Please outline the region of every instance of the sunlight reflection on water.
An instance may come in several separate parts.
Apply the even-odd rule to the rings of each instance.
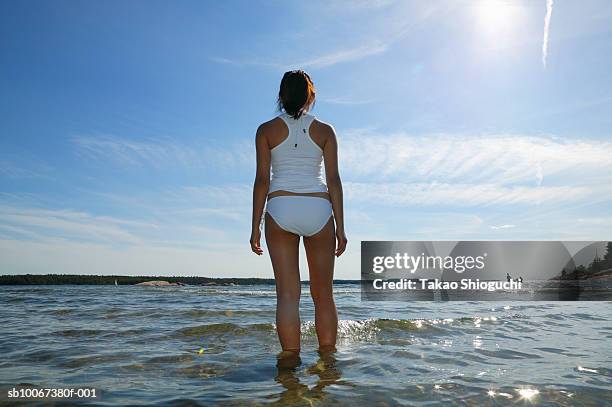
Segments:
[[[434,302],[405,303],[360,301],[359,287],[344,286],[335,294],[339,314],[338,351],[330,355],[318,355],[313,303],[307,295],[301,299],[302,355],[290,366],[277,366],[276,355],[280,350],[275,329],[274,287],[260,286],[158,288],[150,287],[59,286],[55,287],[0,287],[0,319],[4,321],[0,344],[3,350],[1,388],[24,382],[40,386],[94,386],[104,391],[104,402],[124,404],[196,404],[260,405],[274,402],[282,405],[433,404],[452,401],[456,404],[475,405],[487,404],[514,405],[518,400],[533,404],[572,405],[605,405],[611,400],[612,356],[609,351],[612,314],[610,303],[524,303]]]

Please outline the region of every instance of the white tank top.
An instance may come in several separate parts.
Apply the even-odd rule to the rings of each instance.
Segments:
[[[284,111],[280,116],[285,121],[289,130],[287,138],[271,150],[271,179],[269,192],[280,190],[299,193],[314,192],[327,192],[327,187],[324,180],[323,171],[323,151],[310,137],[309,128],[315,116],[306,111],[296,120]]]

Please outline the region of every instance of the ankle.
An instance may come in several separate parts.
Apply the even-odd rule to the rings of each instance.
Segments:
[[[300,354],[301,349],[299,348],[284,348],[279,355],[279,357],[287,357],[296,356]]]
[[[327,353],[336,352],[337,350],[336,346],[333,344],[329,344],[331,345],[320,345],[318,349],[318,352],[321,353]]]

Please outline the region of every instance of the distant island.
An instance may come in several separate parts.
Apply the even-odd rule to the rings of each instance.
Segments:
[[[0,275],[0,285],[116,285],[126,285],[169,286],[182,285],[214,286],[251,285],[275,285],[275,279],[249,278],[217,278],[193,276],[131,276],[109,275],[83,275],[61,274],[23,274],[21,275]],[[348,284],[359,283],[361,280],[334,280],[334,284]],[[303,281],[302,284],[308,284],[308,281]]]

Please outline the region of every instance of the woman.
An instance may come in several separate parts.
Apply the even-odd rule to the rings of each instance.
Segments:
[[[344,229],[342,188],[338,167],[336,134],[332,126],[315,118],[310,112],[315,100],[315,87],[309,75],[300,69],[285,73],[281,81],[277,104],[280,115],[258,126],[256,137],[257,170],[253,192],[253,208],[251,244],[252,251],[259,255],[264,254],[260,244],[262,216],[267,199],[265,214],[265,236],[275,276],[277,297],[276,322],[279,339],[285,356],[300,354],[300,330],[299,303],[301,292],[299,265],[299,241],[303,238],[308,263],[310,279],[310,290],[315,306],[315,322],[320,352],[335,351],[338,319],[332,289],[335,256],[339,256],[344,252],[347,242]],[[323,176],[323,162],[325,166],[325,180]]]

